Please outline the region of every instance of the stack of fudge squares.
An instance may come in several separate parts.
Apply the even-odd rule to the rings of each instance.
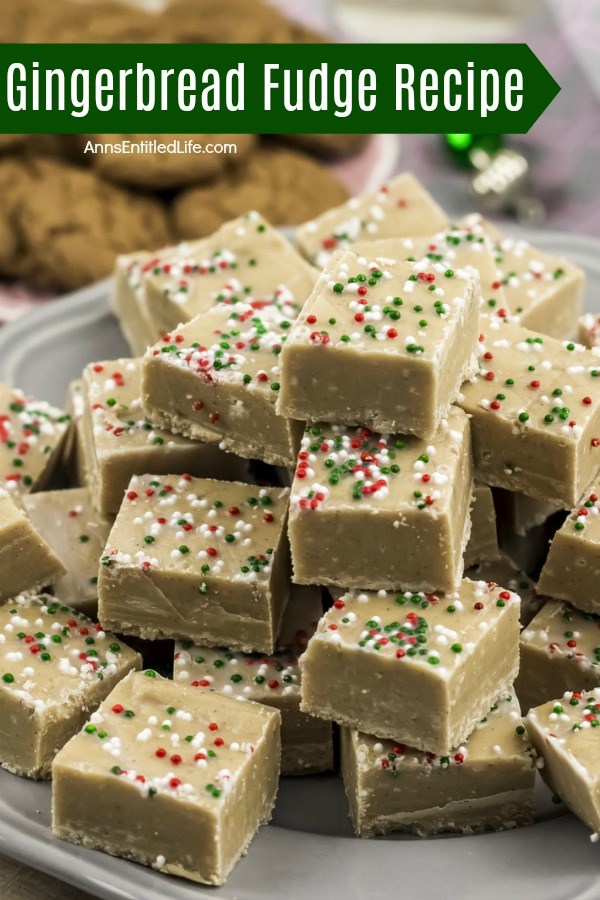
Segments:
[[[575,342],[584,276],[573,264],[503,235],[476,214],[453,224],[414,177],[404,173],[372,195],[357,198],[298,228],[295,245],[254,211],[228,223],[209,238],[119,258],[111,304],[131,349],[131,358],[92,361],[70,387],[66,413],[0,385],[0,765],[19,776],[53,779],[53,832],[60,838],[203,883],[222,884],[274,808],[280,774],[297,776],[341,770],[355,834],[366,837],[400,830],[423,836],[445,831],[467,834],[531,824],[536,771],[593,831],[600,827],[600,528],[600,349]]]

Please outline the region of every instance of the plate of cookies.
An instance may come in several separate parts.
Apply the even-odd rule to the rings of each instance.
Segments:
[[[218,891],[223,898],[406,897],[524,898],[541,891],[548,900],[597,898],[600,819],[600,347],[594,325],[600,282],[598,241],[544,231],[505,233],[476,213],[454,222],[412,174],[404,173],[283,233],[257,210],[234,214],[205,236],[118,256],[113,277],[34,311],[0,331],[0,508],[0,851],[106,900],[184,900]]]

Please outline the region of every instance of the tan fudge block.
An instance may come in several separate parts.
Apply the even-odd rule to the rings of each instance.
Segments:
[[[520,318],[520,322],[523,326],[543,333],[560,340],[573,337],[577,334],[578,317],[582,309],[585,278],[584,272],[565,258],[546,253],[520,239],[502,237],[496,247],[496,259],[509,309]]]
[[[25,509],[30,519],[56,555],[63,564],[64,575],[55,584],[54,589],[64,602],[93,617],[97,615],[98,579],[99,561],[110,531],[112,519],[97,512],[86,488],[77,488],[69,490],[41,492],[24,497]]]
[[[591,612],[600,612],[600,482],[597,483],[587,490],[553,538],[548,556],[540,575],[538,586],[541,593],[558,599],[567,600],[579,609]]]
[[[300,673],[298,657],[304,650],[322,615],[321,588],[298,586],[292,586],[275,653],[267,657],[259,654],[245,654],[223,649],[200,647],[189,642],[179,642],[175,644],[174,680],[192,685],[205,691],[211,691],[243,701],[248,700],[264,703],[281,711],[282,775],[298,775],[327,771],[333,767],[333,740],[331,724],[300,712]]]
[[[474,271],[479,273],[481,300],[480,314],[484,316],[497,315],[506,311],[506,300],[497,265],[492,241],[485,232],[475,233],[470,230],[451,225],[447,228],[434,234],[411,237],[404,236],[371,241],[367,240],[351,245],[350,249],[367,260],[379,257],[395,260],[424,260],[441,265],[446,269]]]
[[[156,341],[159,329],[151,323],[146,306],[144,279],[147,273],[152,272],[179,252],[183,253],[187,252],[187,244],[180,247],[165,247],[154,252],[144,251],[118,256],[114,272],[114,285],[110,300],[111,309],[118,319],[121,329],[133,356],[142,356],[146,349]]]
[[[21,595],[0,607],[0,765],[14,773],[36,779],[47,777],[54,754],[81,728],[89,715],[128,671],[141,666],[141,657],[86,616],[48,595],[30,596]]]
[[[21,391],[0,382],[0,483],[14,500],[20,503],[21,496],[34,490],[40,490],[49,482],[62,454],[62,449],[70,419],[68,415],[44,401],[39,401],[27,396]]]
[[[545,604],[520,635],[520,670],[515,687],[524,712],[570,690],[588,690],[600,686],[600,616],[589,613],[580,613],[567,603],[551,600]]]
[[[66,572],[65,567],[36,527],[6,493],[0,489],[0,602],[12,597],[24,591],[39,590],[58,581]],[[30,499],[25,496],[24,500]]]
[[[154,329],[153,344],[163,334],[216,306],[230,306],[241,300],[254,304],[256,309],[284,294],[301,309],[312,289],[317,273],[298,253],[285,237],[256,212],[250,212],[225,224],[208,238],[176,248],[174,254],[162,259],[144,275],[144,301],[147,317]]]
[[[323,271],[300,316],[292,328],[281,355],[282,370],[277,412],[295,419],[370,426],[380,431],[410,433],[426,438],[434,434],[459,391],[462,382],[473,374],[479,325],[479,284],[477,272],[451,269],[426,259],[415,263],[361,258],[348,251],[335,255]]]
[[[600,466],[600,358],[578,344],[563,342],[507,323],[482,335],[480,343],[479,372],[471,382],[465,383],[459,404],[471,417],[475,472],[477,480],[566,506],[573,505]]]
[[[218,436],[203,428],[198,440],[192,441],[159,428],[144,415],[141,402],[141,360],[129,359],[118,359],[88,365],[84,372],[85,394],[86,398],[83,422],[83,452],[88,485],[93,502],[102,514],[116,513],[120,507],[126,487],[133,475],[151,472],[163,474],[188,472],[200,476],[237,478],[243,480],[247,475],[247,464],[233,455],[226,453],[218,447]]]
[[[289,491],[185,476],[146,476],[133,477],[111,532],[101,562],[99,582],[99,615],[102,622],[120,632],[153,640],[163,638],[179,638],[213,646],[228,646],[241,651],[273,653],[289,593],[289,555],[286,531]]]
[[[535,776],[533,754],[522,725],[518,703],[512,692],[502,694],[465,742],[443,757],[414,749],[390,740],[382,740],[345,727],[342,731],[342,772],[352,820],[357,835],[365,837],[397,831],[409,832],[422,836],[448,831],[470,834],[486,830],[503,830],[533,823],[533,791]]]
[[[432,234],[448,224],[448,217],[416,178],[411,173],[402,173],[375,192],[352,198],[340,206],[327,211],[317,218],[299,227],[297,231],[297,243],[302,253],[317,266],[324,267],[334,249],[343,249],[360,240],[370,240],[407,235]]]
[[[82,379],[76,379],[69,383],[65,411],[70,417],[70,421],[63,446],[62,459],[62,468],[68,484],[74,487],[85,485],[85,473],[80,436],[81,421],[84,410],[84,392]]]
[[[454,589],[462,574],[462,556],[469,536],[472,477],[468,418],[454,406],[433,440],[426,441],[413,437],[391,436],[338,426],[316,425],[308,428],[303,438],[291,494],[289,530],[295,582],[374,588]]]
[[[543,499],[530,497],[523,493],[505,490],[501,488],[494,488],[494,495],[502,525],[501,539],[515,534],[520,537],[526,537],[532,530],[544,525],[551,516],[560,511],[563,507]]]
[[[464,553],[464,567],[467,568],[485,561],[492,561],[498,558],[500,554],[498,542],[496,523],[496,514],[491,489],[486,485],[475,482],[473,490],[473,499],[471,511],[471,528],[470,537]]]
[[[300,661],[302,673],[301,710],[380,737],[387,737],[444,756],[465,739],[490,708],[498,694],[508,690],[518,671],[518,619],[520,602],[518,596],[498,586],[463,580],[455,593],[445,595],[351,591],[337,601],[324,616]]]
[[[600,828],[600,749],[600,687],[588,693],[566,692],[562,699],[551,701],[530,711],[526,719],[526,725],[529,736],[537,751],[544,761],[541,773],[547,784],[592,831],[596,841]]]
[[[303,425],[276,413],[277,393],[280,387],[280,352],[299,307],[284,293],[276,301],[259,308],[243,300],[232,306],[223,306],[202,314],[168,334],[144,356],[142,387],[143,401],[146,414],[163,427],[191,438],[198,438],[208,431],[223,447],[244,457],[284,466],[293,465]]]
[[[473,581],[483,581],[503,586],[520,597],[520,623],[522,627],[528,625],[547,600],[537,593],[534,581],[502,550],[497,559],[484,561],[465,570],[465,576]]]
[[[586,313],[578,319],[578,341],[588,348],[600,347],[600,315],[591,313]]]
[[[573,338],[577,332],[578,318],[581,311],[585,281],[585,273],[563,256],[546,253],[523,240],[504,236],[490,223],[477,214],[471,214],[461,220],[460,225],[478,236],[485,235],[494,245],[495,259],[508,308],[512,314],[518,316],[521,325],[558,339]]]
[[[152,670],[133,674],[119,684],[88,723],[61,751],[53,764],[53,833],[61,839],[119,856],[201,883],[223,884],[260,825],[270,819],[277,789],[280,757],[279,712],[255,703],[240,704],[226,698],[161,679]]]

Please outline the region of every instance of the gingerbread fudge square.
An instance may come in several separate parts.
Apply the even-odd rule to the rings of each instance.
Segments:
[[[570,690],[589,690],[600,686],[600,615],[579,612],[567,603],[549,600],[541,609],[520,635],[520,669],[515,687],[524,712]]]
[[[600,466],[600,358],[580,345],[567,341],[562,342],[510,323],[506,323],[481,335],[479,348],[479,371],[472,381],[464,383],[458,404],[471,416],[475,478],[489,484],[520,492],[567,507],[574,505]]]
[[[90,616],[95,617],[97,613],[98,581],[99,562],[112,525],[112,517],[105,517],[96,510],[86,488],[75,488],[68,490],[40,492],[26,496],[24,502],[27,515],[52,550],[62,562],[64,573],[54,585],[54,591],[64,601]]]
[[[303,259],[289,241],[257,212],[252,211],[225,224],[210,236],[199,241],[182,245],[172,254],[159,258],[143,277],[143,301],[146,317],[154,329],[153,344],[162,335],[216,306],[232,306],[243,300],[253,305],[257,311],[283,294],[300,309],[311,291],[318,273]]]
[[[82,424],[85,408],[85,400],[83,379],[75,379],[69,383],[67,393],[66,412],[71,418],[63,445],[62,458],[62,468],[67,484],[72,487],[80,487],[86,485],[85,465],[83,455],[83,428]]]
[[[17,595],[24,591],[35,591],[59,581],[66,572],[65,567],[44,537],[4,490],[0,489],[0,602]]]
[[[463,381],[476,370],[475,354],[479,329],[479,281],[477,272],[449,269],[443,264],[424,259],[414,263],[359,257],[349,251],[334,256],[321,275],[297,322],[292,328],[281,355],[281,387],[277,402],[277,412],[295,419],[370,426],[380,431],[411,433],[423,437],[432,437],[456,396]]]
[[[519,317],[520,324],[560,340],[574,337],[577,331],[577,324],[582,305],[585,282],[585,273],[565,257],[545,252],[523,240],[502,235],[497,228],[478,214],[469,214],[458,223],[475,237],[485,236],[492,242],[499,281],[503,289],[507,306],[511,313]]]
[[[174,680],[240,700],[253,700],[279,709],[281,713],[282,764],[281,769],[283,775],[299,775],[327,771],[333,767],[333,739],[331,723],[300,712],[300,673],[298,658],[304,650],[322,615],[321,588],[292,585],[291,591],[275,653],[267,657],[259,654],[242,654],[229,650],[200,647],[189,642],[179,642],[175,644]]]
[[[527,626],[545,603],[547,598],[540,596],[537,592],[534,582],[505,552],[501,551],[496,559],[483,561],[465,570],[465,577],[473,581],[484,581],[489,584],[494,583],[502,586],[519,596],[520,600],[520,622],[521,628]]]
[[[58,838],[138,862],[164,872],[208,884],[223,884],[240,857],[245,852],[259,826],[270,820],[277,790],[280,760],[279,711],[252,702],[244,703],[162,679],[152,670],[133,674],[119,684],[86,725],[61,751],[52,766],[53,788],[52,830]]]
[[[410,173],[402,173],[375,192],[352,198],[344,204],[324,212],[321,216],[300,226],[297,232],[297,243],[304,256],[319,267],[325,266],[332,252],[338,249],[347,249],[349,245],[360,240],[371,240],[408,235],[432,234],[445,227],[448,222],[447,216],[417,179]]]
[[[195,441],[169,433],[149,420],[142,411],[141,392],[141,359],[118,359],[89,364],[84,371],[86,401],[83,422],[83,452],[87,481],[94,504],[103,515],[115,514],[120,507],[125,490],[132,476],[150,471],[155,473],[186,472],[200,476],[244,479],[247,475],[247,464],[232,454],[225,453],[218,445],[218,436],[206,429],[198,428]]]
[[[234,305],[214,308],[168,334],[144,356],[142,388],[144,406],[147,415],[163,427],[192,439],[209,432],[224,448],[241,456],[283,466],[293,466],[303,425],[280,414],[276,410],[277,394],[280,388],[280,353],[293,321],[299,310],[285,293],[274,302],[258,308],[244,300]]]
[[[471,531],[469,540],[464,553],[464,566],[467,568],[482,562],[495,560],[501,555],[498,543],[495,506],[491,490],[487,485],[475,482],[473,490],[473,498],[471,512]]]
[[[578,323],[578,340],[589,349],[596,347],[600,347],[600,314],[586,313],[579,318]]]
[[[364,428],[324,425],[309,426],[303,438],[291,494],[289,531],[295,582],[377,589],[413,588],[419,590],[453,590],[462,576],[464,550],[469,537],[472,476],[468,418],[454,406],[433,439],[426,441],[414,437],[381,435]]]
[[[425,836],[447,831],[470,834],[487,830],[499,831],[533,823],[533,792],[535,777],[534,755],[523,727],[518,703],[512,691],[503,693],[467,739],[447,755],[439,756],[414,749],[392,740],[382,740],[348,728],[342,729],[342,772],[353,825],[358,836],[367,837],[399,831]]]
[[[456,592],[444,595],[405,592],[401,593],[351,591],[337,600],[321,621],[300,661],[302,674],[301,710],[380,737],[388,737],[429,752],[446,755],[465,740],[501,692],[508,690],[518,671],[519,596],[501,587],[464,579]]]
[[[498,515],[498,520],[502,525],[501,539],[515,534],[520,537],[527,537],[532,530],[544,525],[551,516],[562,511],[562,507],[543,499],[530,497],[522,493],[505,490],[501,488],[494,488],[493,493]]]
[[[553,538],[548,556],[541,572],[538,587],[541,593],[556,598],[568,601],[581,610],[600,613],[600,480],[592,488],[587,490]]]
[[[162,249],[154,253],[146,251],[119,256],[115,264],[113,292],[110,299],[110,307],[118,319],[123,334],[133,356],[142,356],[146,349],[157,340],[156,330],[150,323],[145,313],[144,286],[144,275],[171,256],[176,251],[171,247]]]
[[[43,595],[21,595],[0,607],[0,765],[12,772],[35,779],[47,778],[54,755],[81,727],[89,715],[131,669],[141,667],[141,657],[82,613],[78,612],[54,596]]]
[[[509,309],[520,318],[521,325],[536,330],[560,340],[574,337],[577,331],[578,317],[582,308],[585,277],[583,271],[565,258],[546,253],[520,239],[503,237],[496,246],[496,258]]]
[[[273,653],[289,593],[290,571],[286,530],[289,490],[182,476],[145,475],[132,478],[101,560],[99,583],[99,616],[102,623],[122,633],[149,639],[180,638],[211,646],[227,646],[236,650]]]
[[[62,455],[62,450],[70,420],[68,415],[44,401],[35,400],[18,390],[0,382],[0,482],[10,496],[19,504],[23,495],[35,490],[43,489],[50,481]]]
[[[447,228],[434,234],[411,237],[404,236],[373,241],[359,241],[349,248],[359,255],[368,259],[381,258],[418,261],[425,260],[442,265],[445,269],[460,270],[475,270],[479,273],[481,300],[480,314],[488,316],[506,309],[506,300],[495,258],[493,243],[487,235],[451,225]]]
[[[600,687],[588,692],[566,692],[561,699],[551,701],[530,711],[526,719],[526,725],[529,736],[537,752],[545,760],[541,773],[545,782],[592,831],[592,839],[597,840],[600,832]]]

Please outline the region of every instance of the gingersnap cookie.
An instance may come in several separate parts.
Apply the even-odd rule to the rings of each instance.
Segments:
[[[0,134],[0,152],[4,152],[20,145],[25,141],[27,135],[21,134]]]
[[[281,142],[306,151],[327,160],[346,158],[358,152],[367,142],[369,135],[355,134],[289,134],[272,136]]]
[[[162,40],[175,43],[270,43],[290,41],[290,23],[275,7],[260,0],[175,0],[166,7],[161,17],[161,26],[164,36]]]
[[[193,188],[181,193],[174,203],[174,217],[177,233],[182,239],[202,237],[215,231],[222,223],[250,210],[257,210],[274,225],[293,225],[315,216],[347,199],[349,194],[331,170],[307,156],[296,151],[279,148],[266,148],[260,150],[250,158],[246,165],[228,174],[210,186]]]
[[[25,41],[25,34],[30,23],[37,15],[42,5],[46,0],[9,0],[0,0],[0,42],[19,43]]]
[[[227,169],[241,164],[257,145],[257,138],[253,135],[221,134],[171,134],[163,135],[141,134],[91,134],[86,136],[92,143],[108,144],[108,151],[95,154],[92,158],[92,164],[98,172],[113,181],[128,185],[153,189],[169,189],[215,178]],[[122,144],[126,140],[136,144],[150,145],[155,141],[165,144],[171,149],[179,148],[182,152],[152,152],[114,153],[109,149],[116,144]],[[183,152],[188,141],[202,147],[204,152]],[[220,147],[223,152],[214,152]]]
[[[289,40],[293,43],[328,43],[332,40],[326,34],[315,29],[300,22],[289,21]]]
[[[70,290],[86,285],[111,273],[117,255],[144,248],[164,245],[171,238],[166,210],[159,201],[115,186],[101,179],[96,173],[48,158],[26,157],[22,159],[8,157],[0,160],[0,191],[3,201],[0,207],[0,274],[53,290]]]
[[[91,154],[84,155],[85,142],[82,135],[58,134],[36,134],[26,136],[22,151],[24,154],[36,157],[49,157],[83,166],[89,166],[91,162]]]
[[[83,3],[70,0],[37,1],[38,5],[35,15],[30,15],[23,29],[21,39],[25,42],[39,42],[60,43],[67,42],[106,43],[137,42],[149,43],[164,40],[160,35],[160,18],[157,14],[114,0],[93,0]]]

